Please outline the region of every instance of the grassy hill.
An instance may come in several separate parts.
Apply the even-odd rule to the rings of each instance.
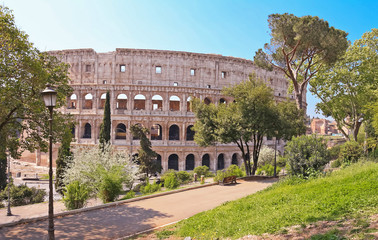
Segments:
[[[236,201],[226,203],[219,207],[196,215],[177,224],[174,231],[174,235],[183,237],[188,236],[197,239],[205,239],[228,238],[235,239],[250,234],[275,233],[286,227],[300,224],[304,225],[321,220],[335,220],[340,218],[374,214],[378,214],[378,163],[368,162],[355,164],[347,168],[334,172],[328,176],[311,180],[289,179],[280,182],[265,190]]]

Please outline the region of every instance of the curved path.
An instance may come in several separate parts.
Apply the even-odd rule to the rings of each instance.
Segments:
[[[238,180],[238,184],[222,186],[216,185],[177,193],[143,200],[123,204],[106,208],[55,218],[55,235],[56,239],[112,239],[125,237],[184,219],[203,211],[211,209],[227,201],[232,201],[264,189],[272,184],[276,180],[254,181],[248,181]],[[0,239],[46,239],[48,222],[48,220],[22,224],[11,227],[6,227],[0,228]]]

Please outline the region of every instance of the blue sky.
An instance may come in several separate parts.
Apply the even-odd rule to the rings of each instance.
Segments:
[[[186,51],[202,53],[213,53],[249,59],[253,59],[255,51],[270,40],[267,19],[269,14],[287,12],[299,16],[308,15],[317,16],[329,22],[330,26],[349,32],[348,39],[352,42],[361,37],[364,32],[378,27],[378,0],[353,1],[349,0],[337,1],[330,0],[309,1],[279,0],[275,1],[209,0],[188,1],[184,0],[105,0],[32,0],[0,0],[0,2],[14,11],[17,25],[30,36],[30,41],[41,50],[53,50],[83,48],[92,48],[99,52],[113,51],[117,48],[137,48]],[[315,107],[316,99],[308,93],[308,115],[313,116],[322,116],[315,113]]]

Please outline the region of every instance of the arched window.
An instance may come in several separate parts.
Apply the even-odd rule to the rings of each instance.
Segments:
[[[75,138],[75,126],[74,124],[71,128],[72,139],[73,138]]]
[[[223,98],[221,98],[219,102],[222,104],[226,104],[228,102]]]
[[[218,157],[217,169],[220,170],[224,169],[224,154],[219,154]]]
[[[195,132],[192,130],[193,125],[189,125],[186,130],[186,140],[189,141],[193,141],[194,139]]]
[[[100,98],[100,103],[99,108],[102,109],[104,108],[106,99],[106,93],[103,93]]]
[[[140,94],[139,94],[134,97],[134,110],[145,110],[145,101],[146,99],[144,95]]]
[[[72,94],[70,97],[68,107],[70,109],[76,109],[77,103],[77,96],[76,94]]]
[[[161,125],[157,124],[153,124],[151,127],[151,133],[150,131],[151,136],[151,140],[162,140],[162,129]]]
[[[175,154],[171,154],[168,159],[168,169],[173,169],[178,171],[179,170],[178,165],[178,155]]]
[[[119,109],[127,109],[127,98],[126,94],[119,94],[117,97],[116,108]]]
[[[232,156],[232,164],[234,165],[238,165],[236,166],[240,165],[238,163],[238,157],[237,153],[234,153]]]
[[[169,129],[169,140],[180,140],[179,133],[179,127],[176,125],[171,125]]]
[[[170,111],[180,111],[180,98],[176,96],[171,96],[169,99],[169,107]]]
[[[210,158],[209,154],[205,154],[204,156],[203,154],[202,161],[202,166],[206,166],[209,167],[210,170]]]
[[[191,102],[192,98],[190,95],[187,99],[187,112],[191,112],[192,111]]]
[[[185,165],[185,167],[186,165],[185,170],[193,170],[195,165],[195,158],[193,154],[189,154],[188,156],[187,154]]]
[[[207,106],[208,105],[212,102],[211,101],[210,99],[206,97],[204,100],[204,102]]]
[[[163,102],[163,98],[159,95],[154,95],[152,98],[152,110],[162,110]]]
[[[92,109],[93,105],[93,95],[90,93],[89,93],[85,95],[84,105],[83,108],[86,109]]]
[[[86,123],[84,127],[84,131],[83,138],[91,138],[91,125],[88,123]]]
[[[117,125],[116,130],[115,139],[126,139],[126,126],[123,124],[121,123]]]

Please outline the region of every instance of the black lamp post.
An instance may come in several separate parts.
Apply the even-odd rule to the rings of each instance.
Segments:
[[[7,177],[8,185],[7,192],[8,198],[7,205],[8,203],[7,210],[7,216],[12,216],[10,205],[10,191],[11,183],[10,166],[10,153],[7,149],[6,154],[6,155],[8,162],[8,172]]]
[[[45,105],[49,110],[50,115],[49,120],[49,201],[48,218],[49,222],[48,229],[48,239],[51,240],[55,239],[54,232],[54,225],[53,198],[53,187],[52,183],[53,179],[52,164],[52,126],[53,108],[55,107],[56,103],[57,96],[57,92],[48,85],[47,85],[45,90],[41,93],[44,101]]]

